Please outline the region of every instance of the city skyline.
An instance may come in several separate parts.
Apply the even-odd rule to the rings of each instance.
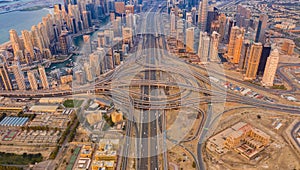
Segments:
[[[8,22],[0,21],[9,29],[6,34],[10,37],[0,48],[0,169],[26,169],[97,170],[102,169],[115,170],[159,170],[176,169],[180,170],[231,169],[299,169],[300,137],[300,24],[298,0],[283,3],[275,0],[249,1],[215,1],[139,0],[135,1],[67,0],[59,2],[30,0],[0,3],[0,12],[10,16],[17,11],[20,15],[24,12],[34,14],[42,9],[49,9],[49,14],[41,16],[39,21],[23,28],[19,25],[10,26]],[[20,23],[27,22],[21,19],[15,18]]]

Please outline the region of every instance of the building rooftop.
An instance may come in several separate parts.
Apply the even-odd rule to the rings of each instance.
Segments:
[[[59,106],[57,105],[36,105],[32,106],[29,110],[33,112],[52,112],[52,113],[57,111],[57,110]]]

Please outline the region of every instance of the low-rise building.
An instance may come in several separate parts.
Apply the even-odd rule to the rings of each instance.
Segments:
[[[214,136],[209,139],[207,143],[206,148],[210,151],[219,155],[226,153],[229,150],[234,150],[240,154],[248,159],[249,159],[253,158],[256,154],[262,151],[270,142],[270,136],[258,129],[244,122],[239,122],[233,126],[229,128],[228,128]]]
[[[57,105],[33,105],[29,110],[32,112],[41,112],[48,113],[52,113],[56,112],[59,106]]]
[[[81,158],[91,158],[92,156],[92,147],[89,145],[84,145],[81,150],[80,155]]]

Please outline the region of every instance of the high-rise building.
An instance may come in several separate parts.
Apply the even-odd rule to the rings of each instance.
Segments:
[[[189,52],[193,53],[194,51],[194,27],[189,27],[191,28],[187,28],[186,31],[186,51]]]
[[[34,50],[32,43],[31,36],[29,32],[30,31],[24,30],[22,32],[22,37],[24,42],[25,50],[25,52],[26,50],[25,55],[29,54],[32,61],[36,60],[35,59],[35,55]]]
[[[41,35],[41,37],[44,43],[45,47],[45,48],[49,48],[50,44],[50,42],[47,32],[45,25],[43,23],[39,23],[38,26],[39,31]]]
[[[115,13],[114,12],[110,12],[110,20],[112,23],[115,19]]]
[[[93,74],[92,69],[89,63],[84,63],[84,69],[86,77],[86,80],[89,82],[93,81]]]
[[[184,24],[182,19],[179,19],[177,22],[176,36],[177,44],[177,48],[179,49],[183,49],[184,47]]]
[[[105,45],[105,38],[104,33],[105,32],[101,31],[97,33],[97,35],[98,47],[104,47]]]
[[[216,22],[218,19],[218,13],[215,9],[215,11],[208,11],[207,13],[207,17],[206,30],[208,33],[212,33],[211,26],[214,24],[216,24],[215,20]]]
[[[214,20],[213,22],[212,20],[209,31],[210,34],[215,31],[218,32],[219,30],[220,25],[218,20]]]
[[[262,51],[262,44],[260,43],[256,43],[252,44],[249,56],[247,69],[246,72],[244,79],[247,80],[252,80],[256,79],[257,72],[260,59]]]
[[[3,85],[5,90],[10,90],[14,89],[12,87],[11,80],[8,73],[8,70],[5,64],[3,63],[1,63],[0,66],[0,74]]]
[[[125,13],[125,2],[121,1],[123,2],[115,2],[115,12],[119,14],[121,14]]]
[[[131,47],[131,45],[133,42],[133,36],[132,29],[128,27],[122,27],[122,31],[123,41],[124,44],[129,44]]]
[[[49,85],[46,73],[44,66],[40,65],[38,67],[41,83],[42,82],[43,89],[49,89]]]
[[[121,36],[121,17],[116,17],[116,19],[112,22],[113,26],[113,29],[115,36]]]
[[[233,62],[234,64],[238,64],[240,59],[241,52],[244,38],[244,36],[240,34],[240,35],[237,36],[236,39],[234,46]]]
[[[114,69],[114,65],[113,52],[111,48],[109,48],[105,56],[104,57],[105,70],[109,70]]]
[[[47,35],[49,39],[49,41],[52,41],[54,39],[54,35],[52,27],[53,25],[52,16],[53,15],[49,14],[47,16],[42,18],[42,22],[45,27]]]
[[[99,55],[97,52],[95,52],[89,55],[89,59],[90,65],[92,69],[92,71],[96,76],[100,76],[101,72],[100,68]]]
[[[219,16],[218,21],[219,19],[219,28],[218,32],[220,35],[220,40],[221,42],[224,41],[225,36],[226,22],[226,15],[223,13],[222,12]]]
[[[115,10],[115,4],[114,0],[108,0],[108,6],[109,12],[114,12]]]
[[[267,14],[261,14],[259,18],[259,20],[256,32],[255,41],[255,42],[259,42],[264,43],[265,39],[265,32],[267,28],[268,16]]]
[[[231,35],[231,31],[232,29],[236,24],[236,22],[231,18],[229,18],[228,25],[227,34],[226,38],[226,42],[228,43]]]
[[[208,0],[201,0],[201,2],[199,4],[199,12],[198,16],[199,16],[198,20],[200,31],[206,32],[204,31],[206,31],[207,19],[207,14],[208,4]]]
[[[129,11],[129,13],[134,14],[134,5],[126,5],[125,7],[125,11]]]
[[[247,29],[249,23],[248,21],[250,20],[251,14],[251,10],[245,6],[241,5],[238,5],[237,8],[237,12],[236,17],[235,17],[237,22],[237,26],[246,28]]]
[[[111,46],[113,42],[114,37],[114,33],[113,30],[106,29],[105,31],[104,29],[105,43],[106,45]]]
[[[292,55],[294,52],[295,44],[293,40],[288,40],[290,39],[286,40],[285,40],[282,45],[282,49],[281,47],[282,51],[283,51],[289,55]]]
[[[240,57],[238,70],[242,71],[243,73],[246,70],[248,59],[250,53],[251,43],[249,40],[244,40],[242,47],[241,53]]]
[[[210,44],[210,51],[209,53],[210,61],[219,61],[218,54],[218,49],[220,34],[218,34],[218,33],[214,31],[211,35]]]
[[[278,65],[279,59],[279,50],[275,47],[274,47],[271,52],[269,57],[268,58],[265,69],[262,80],[262,85],[265,86],[273,86],[273,83],[275,76]]]
[[[9,31],[10,37],[10,39],[12,46],[15,58],[20,58],[22,61],[23,57],[24,56],[19,56],[20,53],[17,52],[24,50],[23,45],[16,31],[17,30],[11,30]],[[23,54],[22,52],[21,54]]]
[[[91,19],[98,19],[98,16],[96,10],[95,11],[96,8],[94,3],[89,3],[87,4],[86,5],[86,11],[88,11],[90,13],[91,17]]]
[[[232,27],[229,40],[227,56],[229,60],[233,63],[237,64],[239,61],[239,56],[242,43],[244,34],[244,29],[242,28],[237,27],[239,26],[235,26],[233,27]],[[236,58],[233,57],[236,56]],[[235,54],[236,53],[238,54]]]
[[[77,23],[75,17],[70,17],[70,25],[71,29],[70,29],[74,35],[75,34],[78,32]]]
[[[27,74],[29,83],[30,83],[31,90],[35,91],[38,90],[38,87],[35,75],[36,74],[32,71],[28,71]]]
[[[263,75],[265,69],[266,63],[271,51],[271,44],[269,43],[265,43],[263,46],[262,53],[260,58],[259,67],[258,65],[257,75],[261,75],[259,76]]]
[[[91,27],[91,19],[90,12],[88,11],[84,11],[82,12],[83,24],[83,28],[85,29],[89,29],[87,28]]]
[[[120,65],[121,61],[121,52],[119,51],[114,51],[113,55],[114,53],[114,65]]]
[[[79,70],[75,71],[74,75],[75,73],[76,82],[79,84],[84,84],[85,80],[84,77],[84,73],[80,70]]]
[[[45,45],[42,38],[41,39],[42,35],[40,33],[40,31],[39,31],[37,26],[32,26],[31,30],[31,34],[33,45],[34,47],[38,47],[41,52],[45,47]]]
[[[68,31],[63,31],[59,37],[60,48],[61,52],[63,55],[67,55],[69,51],[70,45],[71,47],[71,42],[72,40],[70,39],[70,35],[69,37]]]
[[[170,28],[171,26],[171,33],[174,32],[176,32],[176,19],[174,11],[171,11],[170,16],[171,21],[170,26],[171,24]]]
[[[210,38],[207,33],[208,32],[204,32],[200,31],[199,41],[198,54],[199,59],[200,57],[201,62],[207,62],[209,57],[209,50],[210,42]]]
[[[26,90],[26,86],[24,76],[22,71],[21,70],[20,66],[18,62],[14,63],[11,67],[11,69],[14,75],[17,85],[19,90]]]

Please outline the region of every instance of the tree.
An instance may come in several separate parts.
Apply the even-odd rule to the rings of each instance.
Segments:
[[[193,160],[192,167],[195,168],[196,168],[196,164]]]

